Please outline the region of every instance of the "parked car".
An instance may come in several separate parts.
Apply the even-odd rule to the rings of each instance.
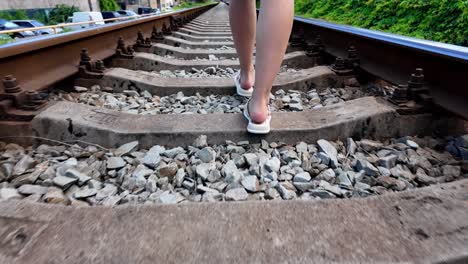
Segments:
[[[103,15],[99,12],[74,12],[73,14],[72,23],[89,22],[91,23],[85,23],[77,25],[66,26],[65,28],[67,28],[73,30],[85,29],[86,28],[93,27],[106,24],[102,21],[103,19]]]
[[[117,11],[120,15],[128,17],[136,17],[138,16],[134,11],[130,10],[121,10]]]
[[[0,31],[3,30],[14,30],[24,28],[12,22],[2,19],[0,19]],[[30,30],[26,30],[26,31],[12,33],[8,34],[10,37],[15,38],[22,38],[35,36],[35,33]]]
[[[148,14],[153,13],[153,9],[148,7],[139,7],[138,10],[137,9],[139,15],[146,14]]]
[[[117,12],[107,11],[105,12],[101,12],[103,19],[111,19],[123,17]],[[108,21],[104,22],[106,23],[111,23],[119,21],[117,20],[110,20]]]
[[[35,20],[12,20],[14,23],[22,27],[27,28],[44,27],[45,25]],[[54,34],[54,30],[51,28],[48,28],[44,29],[34,30],[33,32],[37,34],[37,35],[41,35]],[[61,28],[57,28],[55,33],[59,33],[63,31]]]

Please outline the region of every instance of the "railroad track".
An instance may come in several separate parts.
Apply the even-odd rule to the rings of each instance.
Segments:
[[[459,118],[466,115],[462,104],[449,104],[447,100],[466,99],[466,92],[453,88],[450,84],[460,82],[467,64],[462,52],[435,49],[409,48],[410,39],[396,47],[394,41],[383,42],[383,35],[370,35],[322,22],[297,19],[284,62],[274,84],[271,99],[273,120],[271,133],[266,136],[248,135],[241,112],[247,100],[236,95],[232,77],[239,67],[228,22],[227,5],[220,4],[121,23],[67,35],[0,47],[0,74],[6,76],[0,96],[0,145],[0,218],[3,245],[0,249],[1,263],[47,263],[53,255],[57,263],[252,262],[385,262],[389,261],[463,263],[467,256],[467,174],[468,138],[464,121]],[[373,45],[377,42],[390,54],[407,55],[396,61]],[[449,67],[436,75],[437,67]],[[96,248],[96,241],[105,246]]]

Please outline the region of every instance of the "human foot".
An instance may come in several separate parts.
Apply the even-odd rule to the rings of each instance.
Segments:
[[[251,89],[254,85],[255,76],[255,72],[253,68],[252,69],[245,71],[240,71],[240,85],[242,89],[247,90]]]
[[[271,114],[268,106],[264,104],[259,111],[253,109],[256,107],[253,107],[254,103],[250,104],[252,100],[248,100],[247,104],[245,105],[244,112],[244,117],[248,120],[247,131],[254,134],[266,134],[270,132]]]
[[[237,94],[241,96],[248,97],[252,96],[253,90],[254,76],[254,72],[253,70],[249,70],[244,73],[244,71],[238,71],[234,77],[235,84],[236,86]]]
[[[265,121],[268,117],[270,113],[269,114],[268,99],[267,101],[261,100],[255,100],[251,99],[253,100],[249,100],[246,106],[250,116],[253,122],[257,123],[261,123]]]

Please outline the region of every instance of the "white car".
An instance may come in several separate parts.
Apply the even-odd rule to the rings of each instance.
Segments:
[[[102,14],[99,12],[74,12],[73,15],[72,19],[72,23],[89,22],[91,23],[82,23],[84,24],[66,26],[65,28],[67,28],[73,30],[77,30],[82,29],[104,25]]]

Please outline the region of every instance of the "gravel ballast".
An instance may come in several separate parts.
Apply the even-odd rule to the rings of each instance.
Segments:
[[[407,137],[379,142],[366,139],[357,142],[349,138],[346,142],[321,140],[312,143],[300,142],[295,145],[288,145],[277,142],[267,142],[263,140],[259,145],[246,142],[227,142],[222,145],[209,145],[204,135],[187,148],[176,147],[168,150],[163,146],[153,146],[150,150],[139,149],[138,142],[130,142],[116,149],[105,149],[95,146],[62,145],[54,146],[43,144],[38,146],[24,148],[18,145],[0,142],[0,200],[23,199],[28,201],[81,206],[115,206],[121,204],[171,204],[193,202],[249,201],[256,200],[310,200],[336,198],[347,199],[409,190],[430,185],[454,181],[467,177],[468,167],[463,157],[467,144],[464,137],[449,137],[444,139]]]
[[[192,96],[186,96],[181,92],[167,96],[163,96],[153,95],[146,91],[140,92],[130,90],[119,93],[115,93],[102,89],[98,86],[95,86],[89,91],[79,93],[75,92],[69,93],[64,92],[51,94],[51,100],[58,101],[68,101],[120,111],[132,114],[152,115],[159,114],[201,114],[224,113],[242,113],[244,107],[248,98],[236,95],[216,95],[202,96],[199,94]],[[359,88],[352,88],[350,87],[346,89],[340,88],[328,88],[319,93],[313,88],[307,92],[292,90],[287,91],[279,90],[270,96],[270,103],[271,111],[276,112],[297,112],[319,108],[339,103],[364,96],[366,94]]]

